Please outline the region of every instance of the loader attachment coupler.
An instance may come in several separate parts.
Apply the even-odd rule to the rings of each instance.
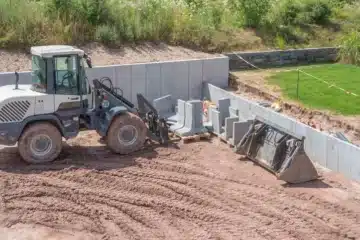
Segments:
[[[143,120],[143,121],[147,123],[151,137],[161,143],[167,143],[169,140],[169,128],[167,124],[165,119],[159,117],[157,110],[154,107],[142,94],[137,94],[138,108],[138,114]]]
[[[304,137],[299,137],[294,134],[289,132],[277,125],[259,117],[256,117],[249,129],[237,146],[235,146],[235,152],[246,155],[249,159],[264,167],[276,175],[278,179],[291,183],[301,183],[317,179],[319,176],[312,162],[306,154],[304,150]]]

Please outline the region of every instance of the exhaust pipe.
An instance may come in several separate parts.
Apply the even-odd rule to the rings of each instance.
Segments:
[[[289,183],[301,183],[317,179],[319,176],[312,162],[304,151],[304,141],[305,137],[300,137],[273,123],[256,116],[247,133],[243,137],[239,144],[235,146],[234,151],[240,154],[246,155],[249,159],[262,166],[271,172],[279,179]]]
[[[15,85],[15,89],[18,89],[19,75],[19,73],[15,71],[15,78],[16,76]]]

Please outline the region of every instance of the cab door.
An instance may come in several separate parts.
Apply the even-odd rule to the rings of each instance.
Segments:
[[[55,84],[54,103],[55,115],[59,118],[69,135],[73,135],[72,134],[76,135],[79,130],[79,117],[82,112],[82,107],[81,105],[78,70],[77,57],[76,55],[70,55],[68,56],[56,56],[53,58],[54,64],[54,80]]]

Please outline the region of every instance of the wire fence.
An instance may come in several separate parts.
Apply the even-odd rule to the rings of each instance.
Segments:
[[[359,95],[352,90],[346,89],[337,85],[336,83],[329,81],[323,79],[313,75],[298,68],[291,71],[297,75],[294,74],[290,75],[291,79],[288,79],[287,85],[283,83],[283,86],[287,92],[291,95],[295,95],[296,99],[300,99],[302,93],[310,91],[314,93],[318,92],[323,95],[330,90],[335,89],[347,95],[355,97],[359,97]],[[241,60],[247,64],[255,69],[265,71],[273,71],[268,69],[263,69],[246,60],[238,54],[233,53]],[[315,81],[314,80],[325,85],[320,85],[312,84],[308,81]]]

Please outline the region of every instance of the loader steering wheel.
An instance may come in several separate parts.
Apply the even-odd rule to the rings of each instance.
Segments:
[[[64,83],[65,80],[69,81],[68,82],[68,87],[71,88],[76,87],[76,85],[74,86],[72,86],[70,82],[71,82],[70,79],[74,77],[72,76],[74,76],[72,72],[68,71],[68,72],[64,74],[62,78],[61,87],[66,87]]]

